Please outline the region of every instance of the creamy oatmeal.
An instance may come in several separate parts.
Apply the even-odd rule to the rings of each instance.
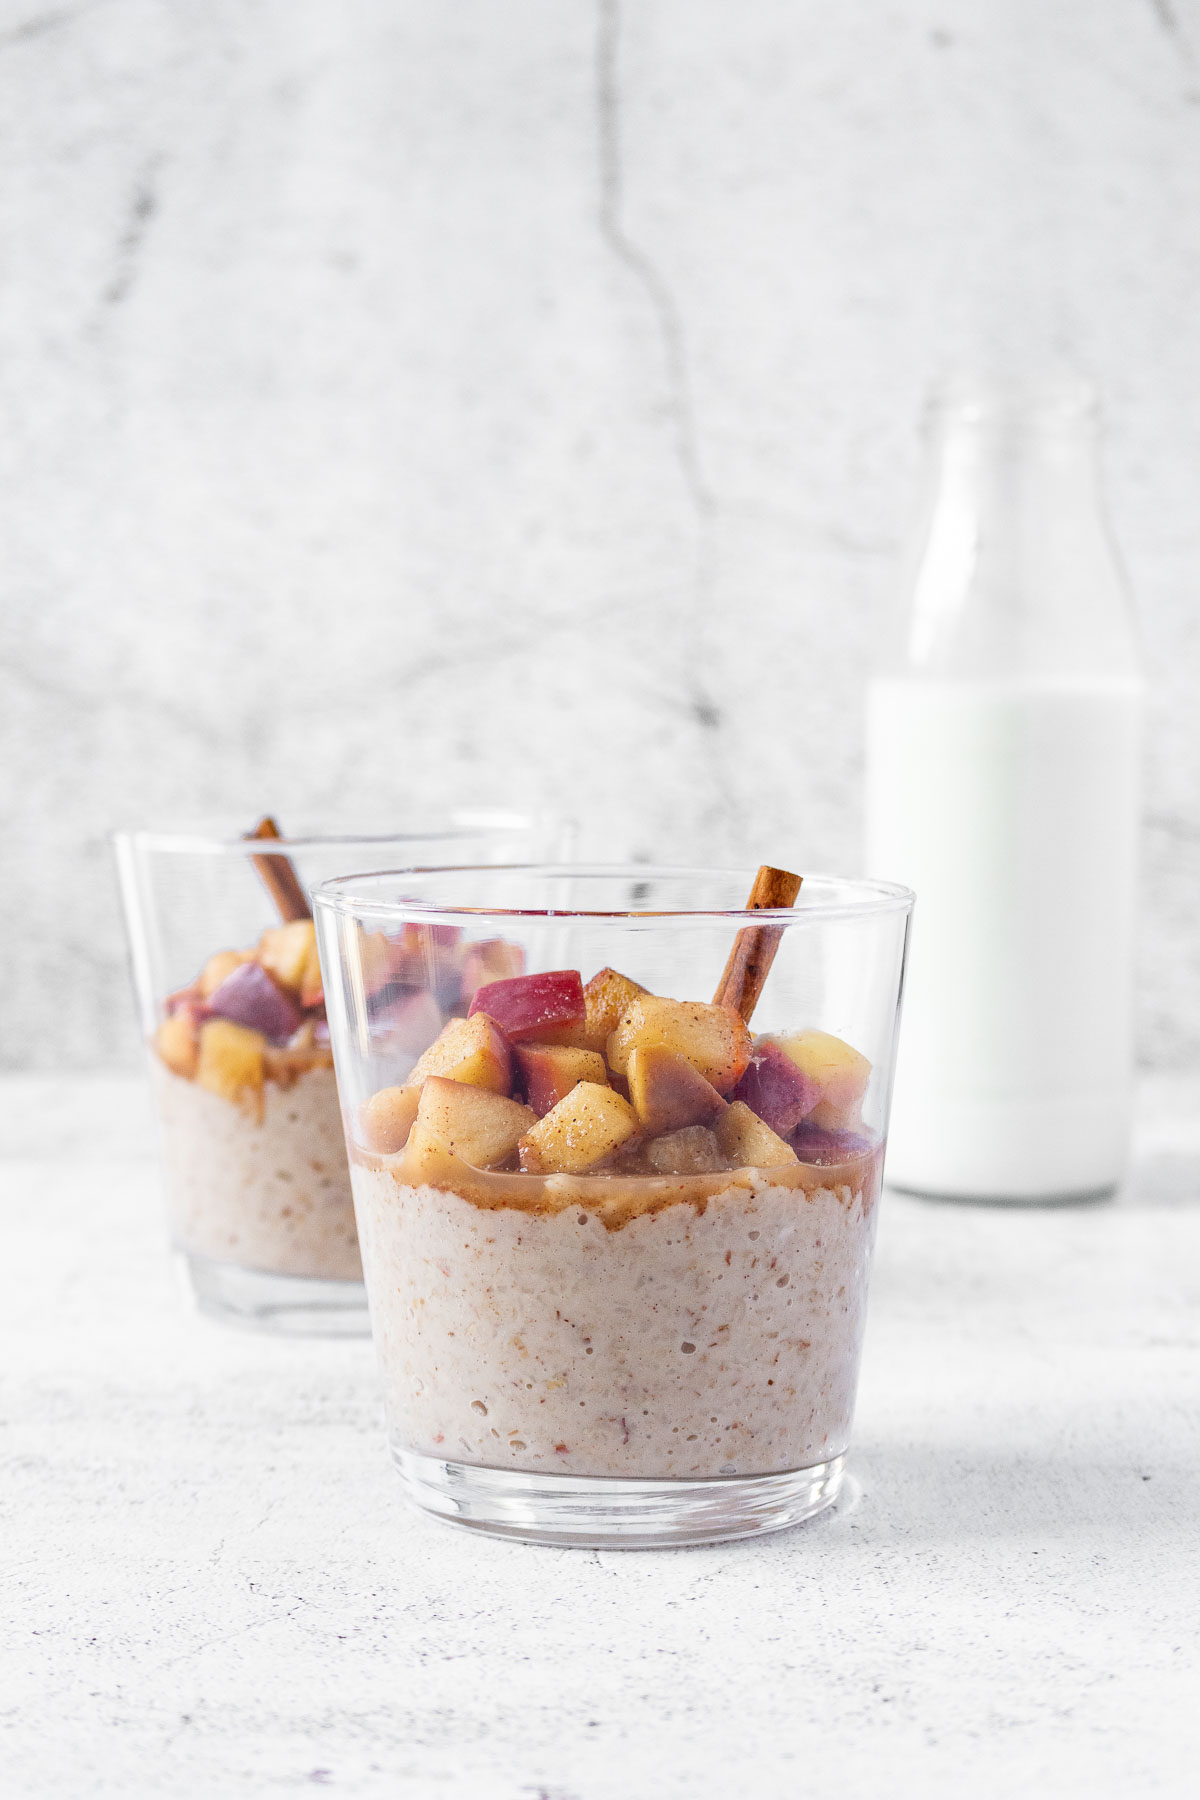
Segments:
[[[179,1248],[208,1260],[289,1275],[355,1281],[362,1277],[336,1080],[331,1067],[313,1067],[284,1088],[271,1081],[263,1086],[260,1117],[155,1063],[153,1080],[162,1128],[173,1239]]]
[[[691,1477],[783,1471],[825,1461],[846,1448],[856,1386],[873,1230],[875,1159],[837,1170],[744,1171],[713,1180],[637,1184],[666,1202],[639,1210],[628,1183],[625,1221],[609,1226],[592,1190],[603,1182],[576,1180],[575,1196],[547,1194],[540,1210],[485,1204],[440,1186],[410,1184],[399,1157],[396,1167],[356,1165],[353,1178],[390,1428],[395,1444],[435,1457],[487,1465],[600,1476]]]

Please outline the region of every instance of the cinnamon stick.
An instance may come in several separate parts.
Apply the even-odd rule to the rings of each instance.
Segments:
[[[311,909],[303,887],[289,858],[282,851],[250,856],[251,862],[277,909],[284,923],[311,918]],[[265,815],[253,831],[245,834],[247,840],[264,840],[279,839],[281,834],[274,819]]]
[[[777,926],[748,926],[738,932],[713,1002],[731,1007],[748,1023],[756,1006],[785,929]],[[802,884],[801,876],[763,864],[757,872],[746,906],[748,910],[784,908],[793,906]]]

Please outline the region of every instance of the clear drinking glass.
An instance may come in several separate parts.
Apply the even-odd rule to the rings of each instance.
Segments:
[[[805,1519],[837,1496],[850,1431],[885,1136],[911,893],[882,883],[808,877],[793,909],[745,911],[752,871],[558,866],[382,873],[327,882],[314,898],[363,1257],[393,1456],[411,1499],[433,1515],[490,1533],[546,1542],[643,1546],[754,1535]],[[762,965],[776,950],[748,1030],[740,971]]]
[[[435,825],[379,836],[312,835],[253,841],[224,829],[120,833],[114,841],[137,999],[161,1133],[172,1239],[201,1312],[283,1333],[365,1334],[368,1327],[351,1193],[308,892],[331,875],[405,864],[507,862],[519,856],[569,853],[563,826],[514,814],[453,814]]]

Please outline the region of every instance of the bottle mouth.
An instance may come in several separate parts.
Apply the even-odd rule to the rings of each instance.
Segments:
[[[936,381],[929,394],[924,414],[926,429],[937,429],[949,423],[1002,427],[1062,427],[1072,425],[1093,425],[1099,420],[1100,406],[1097,389],[1087,378],[1066,371],[1015,375],[957,370]]]

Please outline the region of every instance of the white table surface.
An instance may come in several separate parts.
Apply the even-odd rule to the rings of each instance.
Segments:
[[[853,1463],[853,1501],[805,1527],[754,1543],[664,1552],[575,1552],[492,1542],[426,1521],[407,1509],[384,1451],[370,1344],[276,1341],[199,1321],[182,1306],[163,1253],[158,1186],[140,1084],[129,1079],[0,1083],[3,1650],[0,1654],[0,1794],[86,1800],[92,1795],[269,1796],[313,1791],[437,1800],[702,1800],[710,1796],[1115,1796],[1200,1793],[1197,1540],[1200,1395],[1200,1086],[1162,1082],[1145,1091],[1134,1180],[1115,1204],[1048,1211],[953,1207],[888,1195],[883,1210]]]

